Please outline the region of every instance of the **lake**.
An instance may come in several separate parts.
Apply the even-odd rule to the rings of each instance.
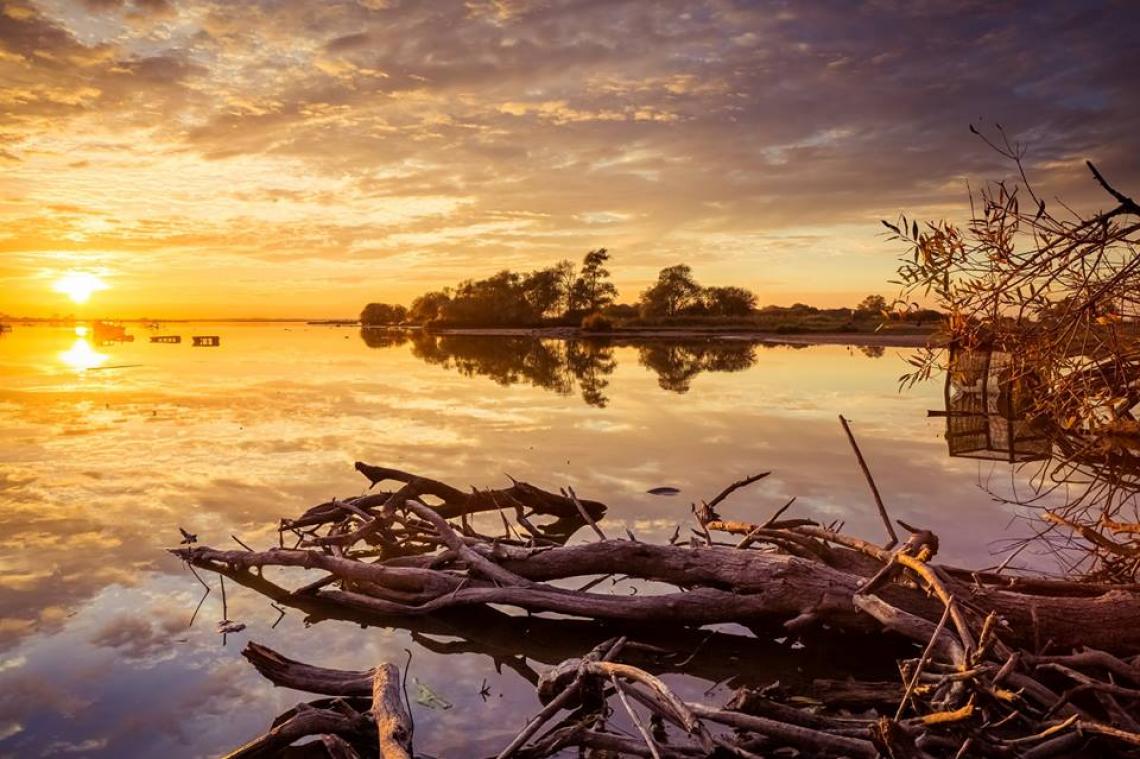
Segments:
[[[188,629],[203,586],[163,548],[179,544],[181,526],[215,547],[237,548],[231,534],[257,549],[277,544],[276,521],[332,497],[360,494],[368,484],[352,467],[357,460],[413,471],[460,486],[502,486],[510,475],[553,490],[566,485],[611,507],[602,525],[610,535],[667,541],[679,524],[687,536],[691,505],[746,475],[772,470],[772,476],[733,496],[720,511],[728,518],[761,521],[794,495],[798,500],[788,515],[844,521],[848,532],[881,542],[884,528],[836,415],[847,415],[892,515],[940,535],[943,561],[980,567],[997,563],[995,539],[1021,536],[1029,528],[978,486],[1009,479],[1009,466],[948,457],[943,420],[925,415],[944,404],[939,381],[899,393],[905,350],[696,341],[620,345],[494,337],[414,337],[306,324],[167,324],[157,333],[131,325],[134,342],[105,342],[72,327],[17,327],[0,341],[0,755],[213,756],[264,732],[275,715],[305,698],[263,681],[239,654],[246,640],[257,640],[295,658],[332,667],[363,670],[384,659],[403,665],[410,652],[413,693],[437,695],[453,708],[415,707],[417,750],[441,756],[494,754],[539,707],[529,680],[534,672],[588,648],[586,627],[514,618],[426,622],[417,630],[364,627],[348,619],[306,624],[304,612],[290,608],[282,618],[263,596],[228,583],[229,617],[248,626],[225,640],[213,628],[223,614],[217,587]],[[735,683],[771,681],[773,671],[812,667],[805,654],[782,648],[772,652],[770,670],[711,663],[702,677],[666,676],[680,690],[722,702]],[[218,347],[192,347],[192,335],[219,335]],[[182,335],[180,344],[150,343],[152,333]],[[595,592],[635,592],[621,582],[601,584]],[[740,646],[773,646],[728,630]],[[645,492],[660,485],[681,490],[671,498]]]

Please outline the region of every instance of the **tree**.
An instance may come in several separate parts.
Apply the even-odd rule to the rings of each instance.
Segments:
[[[686,264],[679,264],[661,270],[656,283],[641,294],[640,307],[642,315],[647,317],[676,316],[689,307],[698,302],[702,289],[693,276],[691,268]]]
[[[474,326],[499,326],[531,324],[539,320],[541,314],[527,299],[523,275],[507,270],[503,270],[491,277],[481,280],[465,280],[456,287],[454,296],[444,309],[443,318],[449,322]]]
[[[881,314],[887,310],[887,301],[882,295],[872,294],[867,296],[857,305],[855,310],[862,313]]]
[[[527,302],[539,316],[555,315],[565,302],[564,281],[564,274],[559,265],[553,267],[537,270],[526,275],[521,284],[523,295]]]
[[[361,325],[383,325],[398,324],[404,321],[408,312],[404,306],[376,302],[367,304],[360,314]]]
[[[428,292],[418,297],[412,302],[408,315],[411,321],[421,324],[427,323],[442,317],[445,308],[450,302],[451,298],[448,290]]]
[[[914,370],[902,379],[910,384],[936,375],[960,376],[973,358],[984,358],[986,373],[999,383],[998,406],[1031,432],[1024,438],[1044,445],[1037,470],[1029,476],[1033,490],[1018,499],[1030,504],[1049,504],[1050,531],[1061,525],[1085,538],[1094,552],[1085,566],[1091,579],[1134,582],[1140,569],[1104,520],[1127,514],[1133,523],[1140,504],[1140,333],[1140,203],[1111,185],[1090,161],[1091,180],[1111,197],[1113,205],[1099,213],[1082,214],[1034,187],[1022,162],[1024,150],[1000,131],[993,140],[971,129],[1013,165],[1015,178],[986,184],[970,198],[974,216],[965,227],[943,220],[924,223],[904,217],[882,223],[905,247],[898,271],[901,301],[928,300],[942,312],[942,338],[908,359]],[[1056,492],[1067,500],[1041,500]],[[1005,363],[1000,370],[991,368],[997,360]]]
[[[745,316],[749,314],[756,308],[757,300],[756,295],[745,288],[735,286],[707,287],[700,296],[708,314],[718,316]]]
[[[606,248],[602,248],[588,252],[585,256],[580,272],[571,289],[569,312],[599,311],[614,301],[617,295],[616,287],[609,281],[610,273],[604,266],[610,257]]]
[[[557,272],[559,283],[559,288],[562,299],[560,305],[564,314],[572,313],[575,309],[573,308],[572,297],[573,290],[576,279],[576,272],[574,264],[570,260],[563,259],[556,264],[553,268]]]

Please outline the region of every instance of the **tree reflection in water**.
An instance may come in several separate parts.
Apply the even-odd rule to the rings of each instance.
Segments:
[[[709,341],[686,342],[653,342],[639,346],[639,363],[657,373],[660,387],[676,393],[684,393],[689,390],[692,379],[703,372],[735,372],[750,368],[756,361],[755,344],[741,341]]]
[[[380,348],[397,347],[407,343],[410,338],[408,331],[401,329],[394,329],[370,327],[361,327],[360,336],[367,346],[371,348]]]
[[[412,336],[412,353],[427,363],[455,369],[467,376],[485,376],[504,386],[523,383],[551,390],[561,395],[568,395],[578,391],[587,405],[606,407],[608,399],[604,391],[616,366],[612,347],[608,341],[592,340],[569,341],[518,336],[483,335],[436,335],[420,331]]]
[[[601,338],[564,339],[542,338],[523,335],[443,335],[420,331],[361,329],[361,337],[370,348],[396,347],[410,341],[413,355],[425,362],[456,370],[467,376],[485,376],[504,386],[523,383],[553,391],[561,395],[579,394],[584,402],[594,407],[604,407],[610,402],[605,392],[617,364],[614,354],[614,340]],[[756,344],[751,342],[709,339],[705,340],[656,340],[631,344],[638,350],[638,363],[657,374],[659,386],[671,392],[686,393],[694,377],[704,372],[732,372],[745,370],[756,363]]]

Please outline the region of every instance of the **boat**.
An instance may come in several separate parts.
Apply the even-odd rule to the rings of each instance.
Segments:
[[[134,341],[134,336],[127,333],[125,326],[113,322],[95,321],[92,325],[92,334],[96,343],[101,345],[104,344],[117,342],[121,343]]]

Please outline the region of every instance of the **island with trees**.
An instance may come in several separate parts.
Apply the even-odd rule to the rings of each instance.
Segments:
[[[756,294],[742,286],[702,285],[689,265],[681,263],[663,268],[651,285],[640,293],[634,302],[621,302],[607,266],[612,258],[605,247],[589,251],[577,267],[569,259],[528,273],[504,270],[484,279],[466,279],[453,287],[427,292],[414,299],[409,306],[377,302],[367,304],[359,317],[363,328],[421,327],[438,332],[504,332],[545,330],[554,335],[593,334],[623,334],[664,335],[738,332],[783,335],[859,334],[917,338],[929,337],[939,321],[939,312],[909,304],[893,304],[875,293],[850,308],[819,308],[804,304],[759,306]]]

